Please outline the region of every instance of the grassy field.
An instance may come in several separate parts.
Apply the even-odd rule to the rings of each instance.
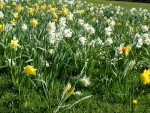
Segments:
[[[128,10],[130,10],[132,8],[137,8],[137,9],[141,8],[146,9],[150,12],[150,3],[144,3],[130,2],[116,1],[109,0],[111,1],[107,0],[81,0],[83,3],[83,1],[87,1],[87,3],[93,3],[94,5],[101,4],[107,5],[111,4],[115,6],[119,6],[123,7]]]
[[[150,52],[150,13],[144,10],[139,11],[135,9],[129,10],[118,7],[117,5],[130,9],[134,6],[138,8],[137,4],[146,9],[146,4],[136,3],[90,0],[95,5],[78,2],[73,3],[69,1],[61,3],[49,0],[40,0],[26,0],[21,2],[8,1],[7,3],[0,3],[0,85],[0,113],[82,113],[150,113]],[[131,5],[131,7],[127,7],[127,3]],[[99,3],[106,6],[96,5]],[[107,5],[111,3],[115,5]]]

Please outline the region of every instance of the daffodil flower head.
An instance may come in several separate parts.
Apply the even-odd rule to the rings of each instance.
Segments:
[[[150,84],[150,69],[146,70],[146,68],[143,73],[142,73],[140,77],[141,77],[141,80],[143,84]]]
[[[31,21],[30,19],[30,24],[34,27],[36,27],[38,23],[38,20],[36,19],[32,19]]]
[[[135,104],[137,104],[138,101],[134,99],[132,103]]]
[[[10,47],[16,50],[17,50],[17,47],[19,47],[18,40],[16,39],[15,39],[11,40],[11,42],[9,44]]]
[[[90,85],[91,81],[90,83],[90,78],[86,77],[86,75],[84,75],[84,77],[80,80],[82,84],[86,87],[89,85]]]
[[[36,69],[32,66],[30,65],[26,65],[28,66],[24,67],[24,72],[28,75],[26,76],[31,75],[36,75],[36,73],[37,69]]]

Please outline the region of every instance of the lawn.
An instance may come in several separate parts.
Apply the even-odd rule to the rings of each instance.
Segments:
[[[78,1],[74,2],[69,1],[63,2],[59,2],[47,0],[28,0],[17,2],[11,1],[5,3],[1,2],[0,5],[0,73],[0,113],[53,113],[149,113],[150,111],[150,59],[150,13],[146,10],[139,10],[134,8],[127,10],[119,6],[111,5],[106,5],[98,4],[93,0],[94,5]],[[124,2],[113,2],[118,4]]]
[[[115,6],[119,6],[123,7],[128,10],[132,9],[130,8],[135,8],[140,9],[138,8],[148,9],[146,10],[150,11],[150,3],[144,3],[130,2],[119,1],[115,0],[117,1],[109,0],[81,0],[82,2],[87,1],[87,3],[93,3],[94,5],[101,4],[107,5],[111,4]]]

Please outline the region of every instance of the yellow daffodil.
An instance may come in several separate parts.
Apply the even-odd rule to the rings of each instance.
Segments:
[[[141,80],[143,84],[150,84],[150,69],[146,70],[146,68],[143,73],[142,73],[140,77],[141,77]]]
[[[17,47],[19,47],[18,40],[16,39],[12,40],[11,39],[11,43],[9,43],[9,46],[14,49],[17,50]]]
[[[16,23],[15,19],[14,19],[10,21],[11,25],[14,25],[15,27]]]
[[[38,69],[36,69],[32,66],[30,65],[26,65],[28,66],[24,67],[24,72],[28,75],[26,76],[31,75],[35,75],[36,74],[36,70]]]
[[[126,48],[125,53],[126,56],[128,56],[129,52],[131,49],[131,45],[128,45],[124,48]]]
[[[137,104],[137,100],[134,99],[132,103],[135,104]]]
[[[3,31],[4,27],[4,25],[2,24],[0,24],[0,31]]]
[[[36,19],[32,19],[31,21],[30,19],[30,24],[34,27],[36,27],[38,23],[38,20]]]
[[[71,85],[72,84],[68,83],[64,90],[64,94],[66,94],[70,91],[71,87]]]
[[[14,18],[18,19],[17,18],[19,17],[17,12],[16,12],[14,13],[13,14]]]
[[[120,12],[119,15],[122,16],[123,16],[123,12]]]

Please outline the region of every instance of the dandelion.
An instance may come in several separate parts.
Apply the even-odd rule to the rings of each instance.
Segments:
[[[36,27],[38,23],[38,20],[36,19],[32,19],[31,21],[30,19],[30,24],[34,27]]]
[[[150,84],[150,69],[146,70],[146,68],[143,73],[142,73],[140,77],[141,77],[141,80],[143,84]]]
[[[36,69],[32,66],[30,65],[26,65],[28,66],[24,67],[24,72],[28,75],[26,76],[31,75],[35,75],[36,74],[36,70],[38,69]]]
[[[89,79],[91,78],[87,78],[85,74],[84,77],[80,80],[82,84],[86,87],[89,85],[90,85],[90,80]]]
[[[13,41],[12,39],[10,44],[9,42],[9,46],[14,49],[17,50],[17,47],[19,47],[18,40],[17,39],[13,39]]]

